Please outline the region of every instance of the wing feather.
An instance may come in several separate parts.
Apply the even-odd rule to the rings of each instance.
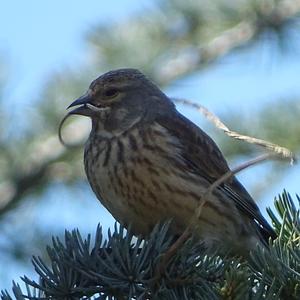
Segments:
[[[224,157],[215,142],[203,131],[193,123],[175,110],[176,115],[172,114],[159,117],[156,121],[181,142],[183,148],[182,155],[186,163],[186,166],[190,172],[194,172],[207,179],[208,183],[212,183],[229,171],[229,167]],[[232,179],[223,184],[219,187],[225,194],[235,202],[237,208],[260,225],[260,230],[265,238],[271,237],[275,239],[276,235],[272,228],[267,222],[260,212],[258,207],[252,198],[235,176]]]

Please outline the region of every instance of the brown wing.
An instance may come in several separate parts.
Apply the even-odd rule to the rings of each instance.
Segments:
[[[203,131],[193,123],[178,112],[173,113],[168,116],[164,116],[157,119],[157,122],[166,129],[181,142],[183,148],[182,155],[190,172],[193,172],[207,179],[208,182],[212,183],[218,179],[229,170],[228,165],[220,150],[213,140]],[[219,187],[225,194],[235,202],[237,207],[244,213],[259,223],[261,233],[267,240],[269,236],[275,238],[276,234],[261,214],[258,207],[250,195],[238,180],[234,176],[232,179]]]

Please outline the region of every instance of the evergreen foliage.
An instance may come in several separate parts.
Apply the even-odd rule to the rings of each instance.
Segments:
[[[248,261],[240,258],[218,256],[218,251],[207,251],[200,242],[196,242],[190,239],[177,252],[168,263],[164,265],[164,255],[175,239],[168,233],[169,223],[156,226],[148,240],[137,239],[122,227],[116,224],[113,232],[109,232],[106,240],[99,225],[94,239],[89,234],[84,240],[79,231],[65,232],[65,242],[61,241],[57,238],[53,238],[52,245],[47,247],[47,251],[51,264],[47,265],[38,257],[33,257],[32,263],[39,278],[38,282],[25,276],[22,278],[26,286],[26,292],[22,291],[18,283],[13,283],[13,294],[17,300],[36,299],[177,299],[300,299],[300,223],[299,212],[300,196],[293,200],[289,193],[285,191],[275,201],[276,212],[267,209],[278,236],[277,240],[270,242],[270,249],[258,248],[252,252]],[[9,300],[13,299],[7,291],[1,291],[1,300]]]

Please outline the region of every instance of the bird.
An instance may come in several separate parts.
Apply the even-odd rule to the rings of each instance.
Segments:
[[[131,230],[134,235],[147,237],[157,223],[171,220],[171,232],[179,236],[190,223],[201,201],[201,197],[213,183],[230,169],[221,151],[211,137],[177,110],[173,101],[153,82],[137,69],[125,68],[110,71],[100,76],[91,83],[86,93],[69,105],[69,115],[82,115],[90,118],[92,124],[90,133],[85,145],[84,156],[85,171],[90,185],[97,198],[119,223]],[[194,235],[209,249],[215,247],[229,249],[235,254],[246,255],[258,245],[266,247],[270,238],[275,240],[276,234],[263,216],[254,200],[234,175],[215,189],[206,199],[194,229]]]

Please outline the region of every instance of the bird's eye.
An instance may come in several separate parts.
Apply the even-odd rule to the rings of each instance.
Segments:
[[[118,90],[116,89],[107,89],[104,93],[106,97],[113,97],[117,95],[118,94]]]

